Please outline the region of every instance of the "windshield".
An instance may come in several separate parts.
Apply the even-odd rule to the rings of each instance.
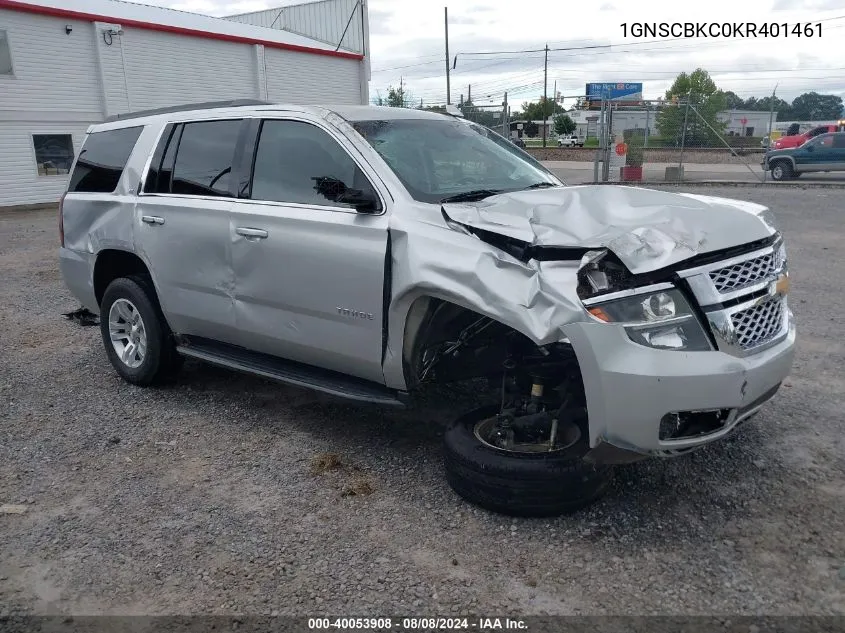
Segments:
[[[400,179],[414,199],[422,202],[435,203],[453,199],[476,199],[497,193],[549,186],[562,186],[561,182],[537,161],[503,137],[484,127],[464,121],[445,117],[441,120],[413,119],[358,121],[351,124],[376,150]]]

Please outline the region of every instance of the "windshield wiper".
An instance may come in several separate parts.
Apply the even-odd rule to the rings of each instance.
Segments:
[[[526,190],[537,189],[555,187],[559,186],[554,183],[548,182],[537,182],[525,188]]]
[[[497,194],[502,192],[502,190],[484,189],[478,189],[465,192],[451,196],[446,197],[441,199],[440,202],[464,202],[477,201]]]

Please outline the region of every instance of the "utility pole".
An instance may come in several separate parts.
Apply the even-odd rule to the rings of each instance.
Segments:
[[[543,109],[545,110],[548,102],[547,95],[548,64],[548,58],[549,48],[547,43],[545,47],[544,76],[544,100]],[[544,119],[542,145],[545,149],[547,142],[546,144],[547,136],[547,129],[546,122]]]
[[[399,94],[401,101],[401,106],[399,106],[405,108],[405,98],[404,93],[403,78],[404,77],[400,76],[400,87]]]
[[[448,24],[448,8],[444,6],[445,32],[445,52],[446,74],[446,101],[447,105],[451,105],[450,94],[450,62],[449,47]]]
[[[553,97],[552,102],[553,100],[552,111],[550,117],[550,123],[553,122],[556,114],[557,103],[557,99],[556,80],[554,82]]]
[[[469,84],[468,87],[468,92],[467,101],[470,103],[472,103],[471,92],[471,84]]]
[[[508,110],[509,112],[508,103],[508,97],[507,92],[504,93],[503,110],[502,116],[503,122],[503,134],[506,138],[510,137],[509,131]]]

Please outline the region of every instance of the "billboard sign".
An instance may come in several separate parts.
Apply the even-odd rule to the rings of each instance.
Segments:
[[[586,86],[586,96],[591,108],[596,107],[600,108],[602,99],[609,100],[619,104],[632,105],[641,104],[643,100],[643,83],[588,83]]]

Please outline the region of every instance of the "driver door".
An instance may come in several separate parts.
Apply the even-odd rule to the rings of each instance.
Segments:
[[[795,159],[796,167],[799,172],[826,171],[832,169],[835,161],[835,155],[833,145],[833,134],[827,134],[816,137],[804,144],[795,155]]]
[[[242,347],[384,384],[382,365],[385,273],[388,237],[385,195],[378,195],[373,179],[361,167],[366,164],[351,146],[317,120],[302,118],[254,120],[239,171],[240,197],[231,210],[230,240],[234,273],[235,317]],[[370,192],[381,208],[360,213],[353,205],[337,201],[334,187]]]

